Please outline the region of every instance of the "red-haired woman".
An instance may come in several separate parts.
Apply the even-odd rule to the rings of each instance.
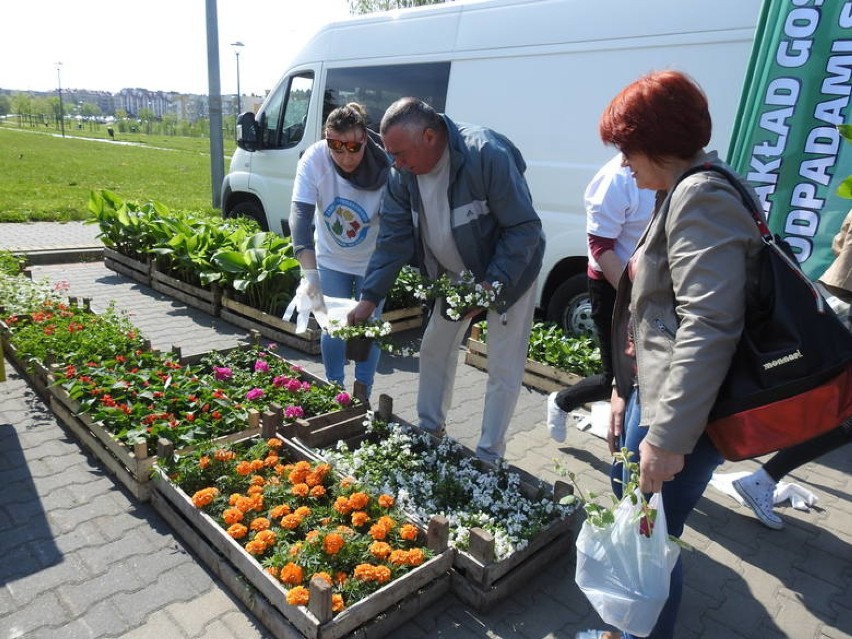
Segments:
[[[743,329],[747,283],[754,273],[761,244],[759,232],[737,189],[726,176],[705,168],[711,164],[730,172],[714,152],[704,151],[711,137],[711,120],[705,94],[689,77],[673,70],[646,74],[623,89],[604,110],[599,125],[602,140],[620,150],[639,187],[661,191],[658,206],[619,284],[613,322],[615,387],[612,399],[613,413],[610,428],[610,447],[614,452],[625,445],[639,461],[641,490],[646,493],[662,492],[669,533],[678,536],[722,458],[703,431]],[[682,589],[682,568],[680,559],[672,572],[669,598],[650,637],[673,638]],[[621,479],[622,468],[613,468],[613,478]],[[619,493],[621,485],[614,480],[614,489]]]

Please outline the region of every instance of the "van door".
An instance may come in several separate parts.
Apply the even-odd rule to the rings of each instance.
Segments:
[[[315,141],[316,116],[311,117],[311,101],[314,93],[315,79],[319,77],[320,67],[295,70],[282,80],[267,101],[258,117],[258,149],[253,154],[248,186],[250,191],[256,194],[262,204],[269,230],[289,235],[288,221],[292,191],[298,161],[303,151]]]

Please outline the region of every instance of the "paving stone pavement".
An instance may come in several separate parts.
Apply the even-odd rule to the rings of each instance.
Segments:
[[[160,639],[269,637],[265,629],[195,557],[150,505],[136,501],[98,465],[55,420],[50,411],[7,363],[8,380],[0,385],[0,586],[0,639],[106,638]],[[677,636],[684,638],[852,638],[852,500],[849,483],[852,458],[848,446],[797,470],[788,478],[819,495],[818,507],[807,512],[778,508],[787,525],[783,531],[767,530],[730,497],[710,487],[689,522],[683,539],[695,549],[685,553],[685,589]],[[578,630],[603,626],[573,581],[574,559],[569,552],[488,613],[475,613],[449,594],[389,635],[395,638],[500,639],[571,639]],[[68,281],[72,294],[91,298],[97,311],[114,300],[158,349],[179,344],[186,355],[234,345],[246,339],[245,331],[174,301],[105,268],[102,262],[34,266],[34,277]],[[510,426],[507,460],[548,481],[555,480],[554,458],[574,472],[582,489],[606,493],[608,461],[605,441],[572,428],[566,443],[558,445],[547,437],[544,421],[545,394],[524,388]],[[486,374],[464,364],[462,350],[447,433],[473,448],[477,439]],[[95,226],[44,224],[0,224],[0,248],[91,246]],[[373,392],[389,394],[400,417],[415,420],[417,358],[382,357]],[[283,356],[321,375],[320,358],[282,347]],[[756,461],[724,465],[719,472],[752,470]],[[416,331],[404,336],[416,343]]]

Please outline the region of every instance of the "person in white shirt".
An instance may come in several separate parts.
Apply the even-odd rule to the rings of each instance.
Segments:
[[[298,163],[289,222],[295,254],[302,268],[302,274],[308,288],[307,293],[317,311],[323,308],[323,297],[359,299],[367,265],[375,247],[378,230],[378,210],[386,184],[390,161],[380,144],[380,137],[368,129],[365,109],[357,103],[350,103],[333,110],[327,117],[324,130],[324,138],[307,149]],[[324,332],[321,338],[321,350],[326,379],[345,388],[345,342]],[[355,381],[365,387],[363,399],[369,399],[380,354],[380,348],[374,344],[366,361],[355,362]],[[376,309],[375,316],[381,314],[381,303]]]
[[[587,186],[584,197],[587,216],[588,256],[588,287],[593,320],[600,345],[602,372],[585,378],[564,390],[550,394],[547,401],[547,425],[551,438],[562,443],[567,435],[566,422],[567,414],[579,406],[594,401],[607,400],[611,397],[613,374],[611,347],[612,315],[615,302],[615,291],[623,269],[647,225],[655,205],[655,191],[639,188],[629,168],[623,165],[622,154],[618,153],[601,168]]]

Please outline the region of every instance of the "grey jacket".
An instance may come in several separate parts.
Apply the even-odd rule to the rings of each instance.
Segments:
[[[619,284],[613,321],[614,368],[619,396],[628,397],[636,370],[641,397],[641,426],[649,427],[648,442],[667,451],[688,454],[703,432],[720,387],[727,372],[743,328],[748,281],[756,277],[756,259],[762,245],[758,229],[735,188],[722,176],[707,170],[687,177],[669,193],[654,215],[635,253],[635,275],[632,283],[625,269]],[[633,325],[636,355],[635,360],[624,353],[629,320]],[[721,163],[715,153],[701,154],[693,164]]]
[[[447,116],[443,116],[447,126],[450,152],[450,176],[448,192],[452,223],[452,233],[464,265],[481,281],[503,283],[496,310],[504,310],[513,304],[534,282],[540,271],[545,244],[540,218],[534,209],[528,186],[523,175],[526,165],[518,149],[505,137],[484,127],[453,123]],[[401,267],[408,263],[418,265],[425,274],[423,241],[420,232],[419,216],[422,212],[422,203],[416,176],[409,172],[391,168],[387,189],[380,211],[380,229],[376,248],[366,272],[362,298],[376,303],[387,295]],[[430,277],[436,277],[438,273],[425,273]]]

